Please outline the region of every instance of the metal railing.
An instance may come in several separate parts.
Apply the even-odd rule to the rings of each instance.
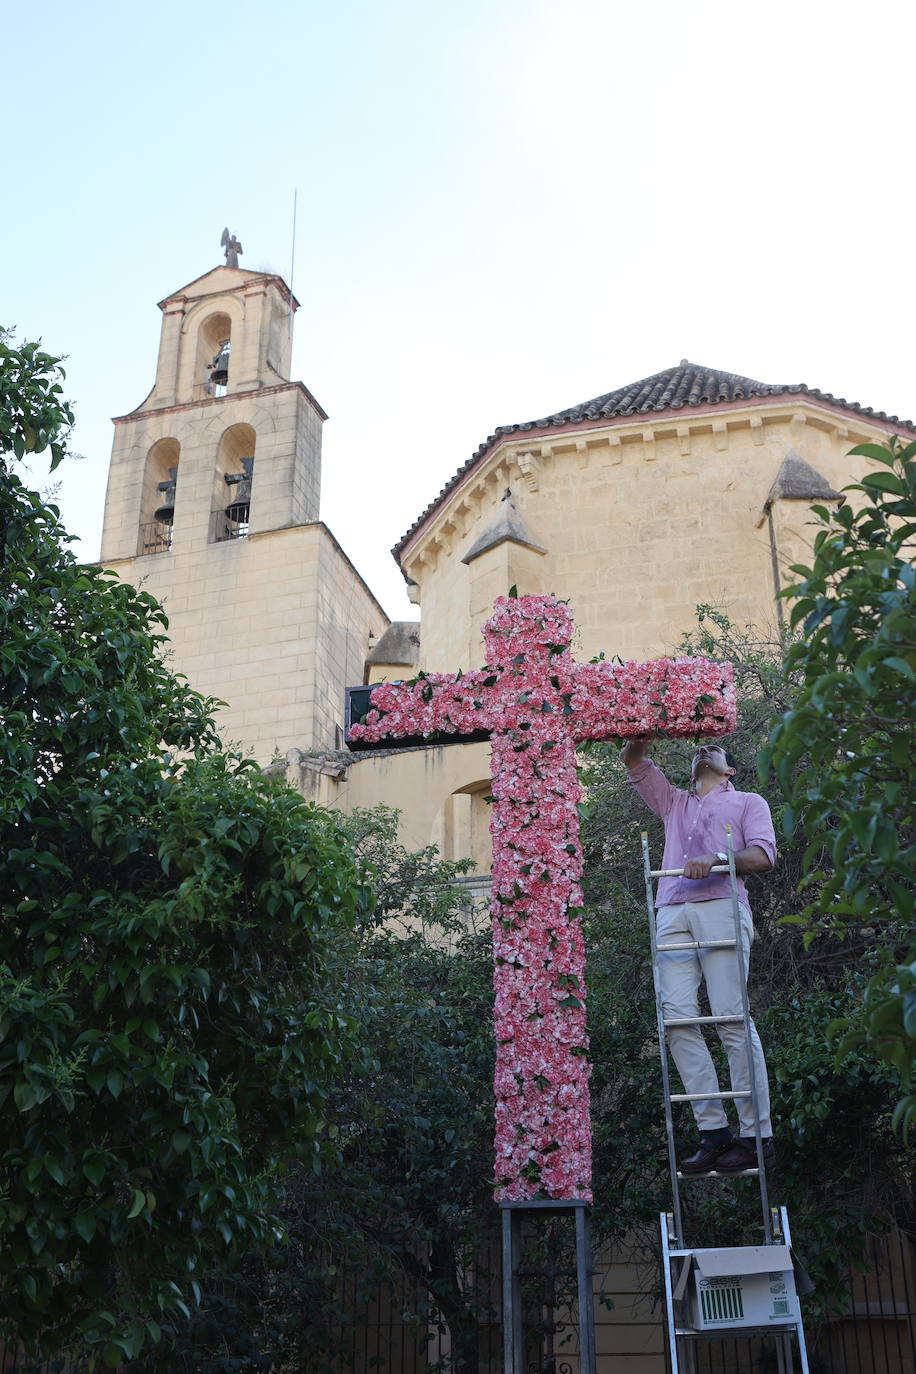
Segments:
[[[220,542],[248,537],[249,531],[249,523],[250,507],[247,503],[218,508],[211,511],[209,542]]]
[[[138,550],[138,556],[165,553],[170,552],[172,541],[172,525],[161,521],[154,520],[140,525],[139,529]]]

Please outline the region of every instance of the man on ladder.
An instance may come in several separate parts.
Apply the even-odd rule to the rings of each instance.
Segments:
[[[698,997],[700,982],[704,980],[713,1018],[728,1018],[716,1027],[727,1053],[740,1126],[740,1138],[733,1139],[720,1096],[691,1102],[700,1134],[698,1149],[678,1163],[683,1174],[740,1173],[757,1166],[755,1096],[757,1103],[764,1164],[775,1161],[766,1064],[756,1027],[749,1021],[755,1094],[749,1092],[751,1081],[742,1009],[753,926],[742,875],[767,872],[775,863],[775,838],[769,807],[760,795],[736,791],[731,782],[736,770],[732,756],[719,745],[701,745],[693,758],[691,786],[685,790],[674,787],[648,756],[649,740],[630,740],[620,755],[636,792],[665,825],[664,869],[683,869],[683,876],[659,878],[656,900],[656,940],[661,945],[682,945],[677,951],[658,953],[659,982],[665,1022],[695,1020],[699,1014]],[[668,1044],[688,1094],[720,1094],[716,1071],[699,1025],[669,1026]],[[710,873],[726,863],[727,827],[731,826],[740,905],[741,951],[734,949],[735,927],[728,872]],[[709,948],[710,941],[724,947]]]

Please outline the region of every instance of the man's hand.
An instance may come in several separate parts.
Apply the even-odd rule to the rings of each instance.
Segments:
[[[635,738],[628,741],[621,752],[621,761],[628,770],[632,770],[644,762],[651,742],[649,738]]]
[[[715,855],[704,855],[686,861],[684,865],[683,876],[688,879],[698,880],[707,878],[714,866],[718,865],[719,861]]]
[[[758,846],[752,845],[734,854],[735,870],[737,875],[768,872],[773,866],[764,850]],[[694,858],[685,862],[683,876],[688,879],[698,880],[708,877],[713,867],[723,867],[715,853]]]

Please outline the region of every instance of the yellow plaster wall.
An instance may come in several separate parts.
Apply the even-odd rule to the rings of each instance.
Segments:
[[[444,843],[445,812],[451,796],[469,787],[486,786],[490,776],[488,743],[476,743],[391,752],[355,754],[346,768],[345,776],[328,791],[329,803],[346,811],[383,804],[401,809],[400,840],[408,848],[417,849],[437,841],[447,853],[449,844]],[[456,852],[449,857],[465,857]]]

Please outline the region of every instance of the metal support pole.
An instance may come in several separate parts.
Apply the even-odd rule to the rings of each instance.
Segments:
[[[524,1374],[524,1353],[522,1311],[520,1281],[518,1274],[519,1262],[518,1226],[519,1220],[517,1212],[509,1206],[503,1206],[501,1228],[504,1374]]]
[[[594,1298],[592,1278],[590,1212],[586,1206],[577,1206],[576,1211],[576,1256],[580,1358],[580,1374],[596,1374],[596,1361],[594,1317]]]
[[[566,1201],[544,1200],[516,1203],[508,1202],[500,1203],[502,1218],[501,1228],[504,1374],[525,1374],[524,1329],[520,1271],[522,1255],[522,1226],[525,1219],[546,1212],[573,1214],[575,1225],[575,1272],[577,1284],[580,1374],[596,1374],[596,1366],[590,1218],[590,1210],[587,1202],[575,1200]]]

